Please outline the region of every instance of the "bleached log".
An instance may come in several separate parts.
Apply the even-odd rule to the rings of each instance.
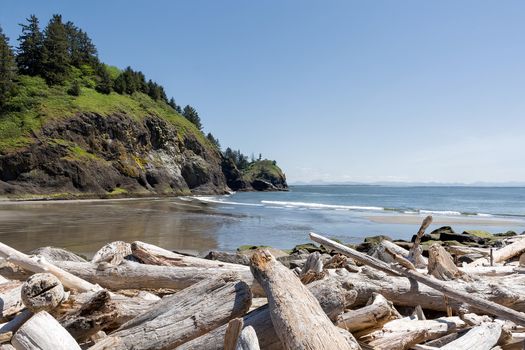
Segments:
[[[103,246],[100,250],[96,252],[91,261],[92,263],[96,264],[104,262],[114,265],[119,265],[127,256],[131,255],[131,245],[123,241],[114,241]]]
[[[0,322],[6,321],[19,312],[25,307],[22,301],[21,296],[22,283],[18,282],[8,282],[0,285]]]
[[[390,321],[398,317],[390,302],[380,294],[375,294],[371,304],[359,309],[349,311],[339,316],[336,322],[336,325],[353,333],[370,328],[380,327],[385,323]]]
[[[27,270],[37,273],[43,273],[47,272],[56,276],[66,288],[75,289],[82,292],[96,289],[98,287],[54,265],[43,258],[34,257],[30,257],[0,242],[0,257],[4,258],[9,261]]]
[[[381,330],[375,331],[360,338],[361,341],[365,341],[370,346],[377,350],[402,350],[407,349],[416,344],[429,340],[437,338],[456,331],[467,325],[458,317],[443,317],[433,320],[414,320],[405,318],[391,321],[385,324]]]
[[[468,350],[472,349],[481,350],[490,350],[498,341],[502,332],[501,325],[494,323],[484,323],[473,328],[464,335],[456,340],[451,342],[439,349],[445,350]]]
[[[116,329],[126,322],[147,311],[158,301],[156,300],[150,300],[138,297],[127,297],[122,295],[109,293],[107,290],[102,290],[71,295],[67,301],[63,303],[51,313],[70,334],[78,341],[83,341],[102,330],[107,331],[111,331]]]
[[[343,287],[339,281],[335,279],[325,279],[310,283],[307,287],[319,302],[324,312],[333,320],[344,311],[345,306],[353,304],[357,296],[355,291],[349,294]],[[243,317],[243,321],[245,328],[252,325],[257,335],[261,348],[268,350],[280,350],[283,348],[279,338],[276,333],[270,317],[270,311],[267,304],[251,312]],[[178,347],[177,350],[191,350],[195,349],[204,350],[221,350],[226,329],[226,324],[193,340]]]
[[[166,266],[191,267],[216,268],[222,268],[228,271],[238,271],[242,272],[249,271],[249,267],[244,265],[229,263],[215,260],[211,260],[179,254],[154,245],[138,241],[134,241],[131,245],[132,254],[137,258],[146,264]]]
[[[234,253],[218,251],[210,251],[205,257],[205,259],[212,260],[229,263],[238,264],[242,265],[249,266],[249,258],[247,255],[236,252]]]
[[[269,251],[265,250],[255,251],[251,258],[251,269],[254,276],[263,287],[267,295],[271,319],[277,334],[286,349],[341,349],[359,349],[360,347],[353,337],[345,338],[335,327],[323,311],[319,303],[311,293],[292,272],[275,260]]]
[[[460,278],[467,280],[471,280],[471,278],[457,267],[454,263],[452,256],[440,245],[435,243],[429,247],[428,274],[433,276],[440,280],[446,280],[444,281],[452,280]]]
[[[57,307],[67,296],[61,283],[56,276],[48,273],[40,273],[31,276],[22,286],[21,297],[24,304],[29,310],[35,313],[42,311],[49,311]]]
[[[348,247],[311,232],[310,237],[315,241],[349,256],[360,262],[378,269],[382,269],[405,276],[428,286],[439,291],[448,297],[456,300],[460,300],[486,313],[496,315],[504,319],[510,320],[520,325],[525,325],[525,313],[519,312],[504,306],[488,300],[486,298],[477,296],[471,293],[459,291],[450,286],[449,282],[440,281],[426,275],[421,274],[414,270],[409,269],[393,264],[385,267],[386,263],[371,257],[367,257],[360,253]]]
[[[425,231],[432,222],[432,216],[428,215],[423,221],[419,229],[415,239],[414,243],[410,249],[408,259],[414,264],[416,268],[423,268],[427,266],[427,262],[422,255],[422,249],[420,245],[421,239],[425,233]]]
[[[123,350],[132,348],[136,350],[147,349],[172,349],[226,323],[233,318],[242,316],[249,309],[251,301],[251,293],[247,284],[239,280],[235,274],[228,274],[209,280],[204,280],[175,294],[165,297],[148,311],[126,323],[117,331],[90,348],[92,350],[108,349]]]
[[[212,278],[218,275],[229,272],[228,269],[222,268],[189,267],[167,266],[158,266],[145,264],[141,264],[129,261],[125,261],[117,266],[106,264],[95,265],[90,263],[68,262],[62,262],[61,267],[67,271],[86,280],[112,290],[127,289],[157,289],[164,288],[178,290],[186,288],[202,280]],[[234,271],[240,275],[242,280],[249,284],[256,295],[264,295],[262,288],[255,282],[253,277],[248,268],[243,271]]]
[[[509,259],[524,252],[525,252],[525,239],[521,239],[504,247],[493,252],[493,263],[500,263],[504,262]],[[486,264],[487,260],[486,258],[480,258],[466,265],[470,267],[477,266],[484,264]]]
[[[238,340],[237,343],[235,350],[260,350],[260,348],[256,332],[255,331],[252,326],[247,326],[242,330]]]
[[[387,252],[389,251],[396,254],[408,259],[409,255],[409,251],[388,240],[383,240],[375,247],[371,256],[383,261],[389,263],[395,262],[393,256]],[[421,261],[425,262],[425,267],[427,263],[427,258],[421,256]]]
[[[321,256],[319,252],[312,252],[308,257],[301,271],[301,277],[310,271],[311,271],[315,273],[321,273],[323,269],[323,263],[321,259]]]
[[[0,324],[0,337],[3,338],[1,342],[2,343],[11,341],[13,335],[27,320],[33,316],[32,312],[26,309],[25,309],[17,315],[13,319],[6,323]]]
[[[50,262],[69,261],[86,262],[87,260],[71,252],[64,249],[53,247],[43,247],[32,250],[28,255],[36,255],[44,257],[48,261]]]
[[[57,321],[44,310],[32,316],[27,322],[22,325],[14,335],[11,341],[12,345],[18,350],[70,350],[81,349],[74,339],[71,336]]]

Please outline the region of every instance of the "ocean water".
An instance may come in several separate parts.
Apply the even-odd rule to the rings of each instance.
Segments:
[[[0,241],[25,252],[41,246],[53,246],[62,247],[89,257],[105,244],[116,240],[133,241],[138,240],[158,245],[168,249],[204,254],[210,250],[234,250],[242,245],[265,245],[286,249],[308,241],[308,233],[312,231],[351,243],[361,242],[365,236],[387,235],[393,238],[410,239],[426,215],[433,214],[434,221],[429,230],[449,224],[457,233],[469,229],[481,229],[494,233],[512,230],[521,234],[525,229],[525,188],[341,186],[292,186],[289,192],[259,192],[237,193],[226,196],[197,196],[173,198],[148,198],[117,200],[58,201],[38,202],[0,202]]]
[[[226,223],[217,230],[220,248],[229,249],[245,244],[264,245],[285,248],[308,240],[307,232],[311,231],[328,235],[346,242],[360,242],[365,236],[384,234],[396,239],[409,239],[419,229],[419,224],[426,215],[433,215],[434,221],[429,230],[449,224],[457,232],[470,229],[480,229],[495,233],[512,230],[521,234],[525,229],[525,188],[497,187],[414,187],[335,185],[323,186],[292,186],[289,192],[260,192],[238,193],[229,196],[193,197],[193,199],[209,204],[215,210],[223,212],[234,212],[243,216],[236,221]]]

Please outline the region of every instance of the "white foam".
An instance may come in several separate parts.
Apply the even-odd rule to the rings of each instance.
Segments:
[[[419,213],[422,214],[428,214],[441,215],[454,216],[458,216],[462,215],[462,213],[457,211],[445,211],[423,210],[419,210]]]
[[[481,213],[477,213],[476,216],[483,217],[493,217],[493,215],[491,214]]]
[[[216,197],[196,196],[191,197],[191,198],[207,203],[212,203],[230,205],[250,206],[254,206],[259,207],[263,206],[262,204],[250,203],[245,203],[229,201],[226,200],[228,196]]]
[[[324,204],[320,203],[298,202],[274,201],[262,200],[261,203],[268,204],[273,206],[277,205],[285,207],[296,208],[322,209],[357,210],[361,210],[382,211],[385,209],[381,207],[369,206],[358,206],[336,205]]]

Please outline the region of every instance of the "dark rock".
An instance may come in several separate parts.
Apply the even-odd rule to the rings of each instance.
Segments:
[[[506,237],[517,236],[518,234],[516,232],[512,231],[508,231],[503,233],[498,233],[494,234],[494,236],[499,237]]]
[[[456,241],[461,244],[465,243],[469,243],[485,244],[486,240],[486,239],[471,235],[465,234],[461,234],[445,232],[441,232],[439,240],[444,241]]]
[[[251,182],[251,184],[252,188],[257,191],[276,191],[277,189],[272,183],[262,179],[256,179]]]

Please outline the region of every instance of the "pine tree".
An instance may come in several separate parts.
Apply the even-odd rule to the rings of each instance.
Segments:
[[[45,30],[44,34],[43,49],[43,68],[42,75],[49,84],[62,84],[68,78],[70,58],[68,52],[68,38],[65,26],[63,25],[61,15],[53,15],[53,16]]]
[[[219,140],[216,138],[210,133],[208,133],[207,136],[206,136],[209,141],[216,146],[219,151],[221,148]]]
[[[31,15],[27,20],[28,24],[19,24],[22,28],[22,34],[18,37],[19,45],[16,60],[20,73],[33,76],[40,74],[42,71],[42,56],[43,36],[39,28],[39,20],[35,15]]]
[[[177,110],[177,105],[174,98],[173,97],[169,100],[168,104],[175,110]]]
[[[3,32],[0,26],[0,107],[3,107],[11,94],[13,90],[14,86],[14,79],[16,79],[17,69],[15,61],[14,53],[9,45],[9,41],[7,37]]]
[[[182,114],[185,118],[191,122],[200,130],[202,129],[200,118],[197,112],[194,108],[189,105],[188,105],[184,107]]]
[[[127,88],[126,84],[126,80],[123,74],[120,74],[116,79],[114,83],[114,89],[116,93],[122,94],[126,93]]]
[[[98,63],[98,56],[96,48],[87,34],[76,26],[69,20],[64,26],[67,34],[68,47],[68,51],[70,58],[70,63],[75,66],[79,67],[85,64],[95,67]]]
[[[109,74],[109,73],[106,68],[103,64],[99,64],[97,67],[97,74],[99,78],[100,79],[95,88],[98,92],[105,94],[110,94],[112,89],[113,83]]]

